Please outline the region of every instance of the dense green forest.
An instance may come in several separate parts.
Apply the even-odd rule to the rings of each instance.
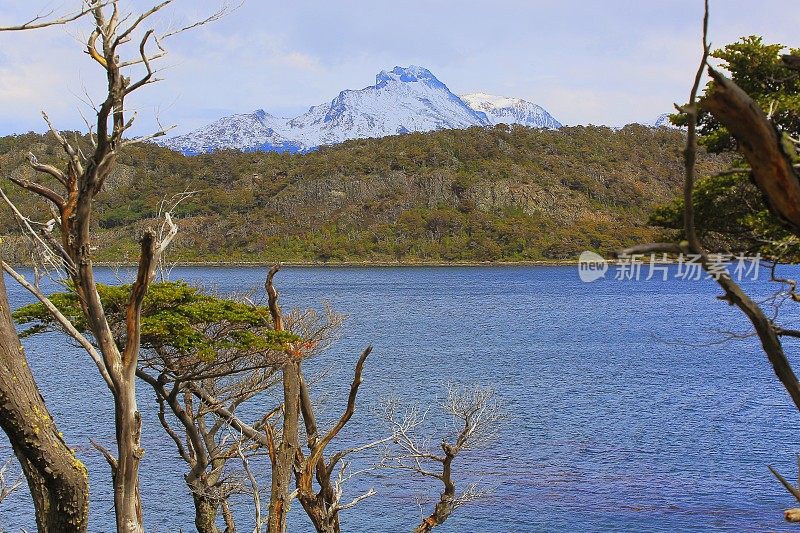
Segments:
[[[136,256],[136,235],[154,222],[163,200],[183,191],[197,192],[175,210],[181,231],[169,251],[171,261],[368,261],[393,262],[452,261],[526,261],[572,259],[585,248],[607,254],[629,245],[657,239],[659,230],[645,225],[652,208],[673,198],[681,187],[684,134],[678,130],[631,125],[616,131],[605,127],[568,127],[555,131],[503,126],[411,134],[386,138],[351,141],[304,155],[224,151],[190,158],[151,144],[134,145],[120,155],[118,169],[97,202],[97,259],[109,261],[133,260]],[[0,164],[3,188],[25,214],[42,221],[50,218],[46,206],[5,179],[10,175],[37,180],[26,159],[29,150],[42,162],[61,163],[61,149],[50,135],[28,134],[0,138]],[[0,227],[5,253],[24,261],[25,253],[12,212],[4,206]],[[730,156],[702,153],[699,165],[700,175],[718,172],[730,162]]]

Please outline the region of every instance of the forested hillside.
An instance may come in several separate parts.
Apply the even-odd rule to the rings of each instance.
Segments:
[[[650,209],[676,196],[682,182],[683,132],[632,125],[617,131],[602,127],[569,127],[554,131],[502,126],[410,134],[388,138],[351,141],[304,155],[226,151],[189,158],[151,144],[136,145],[122,152],[118,171],[98,199],[99,260],[119,260],[136,257],[135,237],[142,228],[153,223],[162,199],[187,190],[197,193],[176,209],[180,231],[171,249],[171,261],[518,261],[574,258],[581,250],[590,249],[606,254],[632,244],[654,240],[658,231],[645,225]],[[25,155],[32,150],[40,162],[61,163],[61,150],[50,135],[29,134],[0,138],[0,166],[3,190],[33,219],[47,220],[46,206],[5,179],[10,175],[39,179],[30,169]],[[724,169],[728,157],[703,154],[700,159],[700,175]],[[1,206],[0,236],[18,234],[17,225],[6,206]],[[24,259],[18,239],[5,237],[3,247]]]

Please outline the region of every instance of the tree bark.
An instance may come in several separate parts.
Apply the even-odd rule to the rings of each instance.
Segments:
[[[7,435],[29,485],[34,503],[38,531],[42,533],[58,533],[86,532],[88,523],[88,482],[86,468],[75,456],[63,439],[45,404],[28,364],[13,323],[2,272],[0,274],[0,425]]]
[[[138,474],[140,461],[144,451],[140,446],[141,424],[141,416],[137,408],[135,392],[128,386],[118,388],[115,396],[116,430],[118,460],[112,474],[113,478],[116,515],[118,532],[143,533],[143,516]]]
[[[284,406],[284,417],[281,441],[276,451],[273,467],[268,523],[268,533],[286,533],[286,519],[290,503],[289,488],[294,468],[295,458],[299,448],[299,413],[300,377],[299,360],[291,359],[285,363],[283,370]]]
[[[193,492],[193,497],[195,508],[195,526],[198,533],[219,533],[216,523],[217,517],[217,506],[215,502],[204,496]]]
[[[444,523],[452,513],[454,509],[455,492],[456,488],[452,478],[452,462],[458,452],[451,446],[443,444],[443,449],[445,452],[444,460],[442,461],[443,467],[442,475],[440,479],[444,485],[444,489],[439,500],[436,504],[433,512],[427,517],[423,519],[419,525],[415,528],[413,533],[429,533],[436,527]]]
[[[236,531],[235,522],[228,501],[224,500],[221,505],[223,518],[225,522],[226,526],[225,533],[235,533]]]

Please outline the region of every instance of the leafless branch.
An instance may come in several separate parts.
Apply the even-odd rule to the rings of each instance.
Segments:
[[[34,249],[41,255],[42,264],[47,265],[59,272],[64,265],[65,261],[61,255],[54,252],[49,243],[45,242],[37,231],[33,229],[31,220],[23,215],[12,201],[8,197],[0,187],[0,197],[7,206],[11,209],[23,232],[26,238],[32,240]]]
[[[215,22],[223,18],[239,8],[244,4],[244,0],[242,0],[237,3],[225,3],[221,8],[211,15],[209,17],[170,31],[160,36],[159,40],[164,40],[200,26]]]
[[[478,484],[470,484],[461,494],[457,493],[452,467],[453,462],[463,450],[479,448],[488,444],[496,437],[499,424],[505,417],[505,411],[496,399],[492,389],[478,386],[470,388],[458,388],[451,385],[448,389],[446,399],[439,405],[457,424],[455,434],[443,438],[440,445],[442,455],[429,451],[429,441],[415,434],[425,418],[417,408],[407,408],[401,416],[396,404],[390,402],[385,409],[385,415],[393,430],[394,442],[400,448],[384,462],[384,467],[410,471],[422,476],[437,479],[443,484],[443,491],[431,514],[424,518],[415,529],[415,533],[427,533],[447,520],[455,509],[487,494],[488,490],[482,490]]]
[[[254,501],[255,525],[253,532],[256,533],[261,533],[263,527],[266,522],[262,517],[261,507],[260,492],[258,484],[256,479],[252,472],[247,458],[242,451],[240,447],[237,447],[236,450],[242,462],[243,468],[251,487]]]
[[[0,31],[17,31],[38,29],[48,27],[68,24],[81,18],[91,13],[98,6],[87,3],[81,10],[57,18],[46,20],[52,13],[41,14],[36,16],[32,19],[22,24],[14,26],[0,27]],[[99,7],[107,6],[107,2],[102,2]]]
[[[118,462],[116,458],[114,458],[110,451],[94,439],[90,439],[91,444],[96,450],[100,452],[107,462],[111,468],[113,474],[118,470]]]
[[[788,492],[793,495],[798,502],[800,502],[800,487],[796,487],[778,472],[775,468],[768,464],[768,468],[772,474],[776,477]],[[798,456],[798,468],[800,468],[800,456]]]
[[[22,486],[22,480],[18,477],[14,479],[9,479],[9,469],[11,464],[11,460],[7,460],[0,468],[0,504]]]

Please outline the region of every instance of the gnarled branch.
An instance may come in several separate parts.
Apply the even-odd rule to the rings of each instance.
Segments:
[[[740,88],[735,83],[713,68],[709,68],[709,73],[715,82],[713,88],[702,101],[702,107],[708,111],[728,129],[737,142],[742,153],[750,165],[754,182],[764,195],[771,210],[798,235],[800,235],[800,180],[786,151],[781,137],[772,123],[751,97]]]

